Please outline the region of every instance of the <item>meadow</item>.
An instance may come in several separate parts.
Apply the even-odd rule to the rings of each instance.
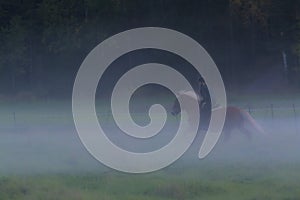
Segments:
[[[116,172],[80,174],[52,174],[17,176],[9,176],[1,177],[0,182],[0,199],[43,199],[47,200],[58,199],[163,199],[247,199],[251,200],[256,199],[275,199],[294,200],[299,199],[300,192],[299,173],[299,165],[257,166],[247,166],[243,165],[233,166],[214,166],[216,165],[204,166],[199,165],[190,168],[172,169],[166,169],[154,173],[142,175],[134,175],[124,174]]]
[[[251,100],[251,114],[264,127],[268,134],[267,136],[254,136],[250,141],[238,132],[228,141],[220,140],[209,156],[201,160],[196,157],[201,143],[201,138],[196,139],[191,147],[181,158],[171,165],[161,170],[145,174],[129,174],[116,171],[105,166],[93,158],[85,149],[81,143],[74,127],[70,103],[66,101],[30,102],[1,102],[0,125],[0,200],[11,199],[19,200],[28,199],[32,200],[41,199],[45,200],[64,199],[101,199],[105,200],[124,199],[144,199],[148,200],[175,199],[214,199],[233,199],[258,200],[262,199],[287,200],[300,200],[300,136],[298,129],[299,119],[290,105],[295,104],[296,114],[300,111],[297,105],[298,97],[280,98],[271,102],[271,98],[267,96]],[[117,138],[118,133],[112,122],[111,116],[106,113],[106,107],[102,107],[101,102],[96,109],[101,111],[98,118],[103,120],[107,130],[115,130],[112,139]],[[231,97],[230,103],[248,109],[249,96]],[[174,117],[169,117],[165,131],[167,133],[174,129],[178,119]],[[137,112],[133,118],[142,123],[148,118]],[[152,148],[160,146],[169,140],[159,140],[158,144],[146,147]],[[274,104],[273,118],[268,106]],[[130,141],[124,140],[121,145],[127,146]],[[136,145],[137,149],[146,144],[142,143]],[[167,99],[163,102],[167,105],[172,101]],[[134,109],[140,109],[139,105]]]

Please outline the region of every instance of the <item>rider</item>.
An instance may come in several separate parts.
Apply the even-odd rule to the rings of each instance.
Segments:
[[[200,106],[201,121],[200,126],[201,126],[206,129],[208,127],[211,115],[211,99],[209,93],[209,91],[205,82],[202,76],[200,76],[199,80],[198,78],[198,82],[199,96],[201,97]]]

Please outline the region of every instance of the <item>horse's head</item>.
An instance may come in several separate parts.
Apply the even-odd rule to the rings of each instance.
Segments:
[[[177,98],[174,102],[172,107],[171,114],[175,116],[179,114],[181,111],[181,109],[189,112],[193,112],[194,110],[195,109],[190,106],[194,104],[192,102],[196,100],[196,101],[200,102],[199,99],[202,99],[193,91],[182,91],[184,92],[179,92],[179,94]],[[185,102],[185,104],[183,108],[180,107],[179,99],[183,102]]]

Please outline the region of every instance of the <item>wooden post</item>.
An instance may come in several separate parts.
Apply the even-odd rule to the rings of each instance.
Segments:
[[[293,108],[294,115],[295,121],[297,118],[297,116],[295,106],[296,105],[292,104]]]
[[[298,129],[297,120],[297,115],[296,111],[295,106],[296,105],[292,104],[294,116],[294,120],[296,133],[298,133]]]
[[[17,113],[13,112],[13,118],[14,128],[16,128],[16,114]]]
[[[274,113],[273,108],[273,104],[271,104],[271,113],[272,121],[274,118]]]

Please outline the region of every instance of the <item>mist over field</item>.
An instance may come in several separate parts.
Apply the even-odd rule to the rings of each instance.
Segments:
[[[72,114],[67,102],[46,102],[38,105],[33,103],[14,105],[8,104],[0,115],[3,122],[0,127],[1,131],[0,139],[1,147],[1,162],[0,171],[1,175],[16,174],[73,173],[115,171],[106,167],[90,155],[81,142],[73,123]],[[300,127],[298,115],[299,107],[295,107],[295,113],[292,107],[288,107],[291,102],[286,102],[285,107],[277,107],[274,103],[273,115],[268,103],[265,107],[251,108],[244,104],[244,109],[251,112],[256,121],[262,126],[266,134],[255,133],[249,138],[243,133],[238,130],[234,130],[229,139],[222,134],[217,144],[211,153],[206,158],[199,160],[198,155],[205,131],[200,130],[192,145],[179,160],[172,164],[169,168],[189,169],[195,167],[201,171],[201,165],[224,166],[230,165],[235,166],[269,166],[299,164],[300,159],[299,148],[300,137],[299,132]],[[123,133],[117,126],[107,108],[99,104],[97,110],[99,121],[108,137],[112,142],[124,149],[134,152],[145,152],[157,150],[169,143],[176,133],[180,117],[171,116],[168,112],[168,119],[162,131],[154,137],[146,139],[137,139]],[[149,105],[160,100],[148,100],[138,100],[134,101],[132,117],[138,125],[145,125],[150,122],[147,114]],[[162,103],[167,109],[171,107],[174,99],[161,97]],[[280,106],[285,103],[279,102]]]
[[[295,198],[299,197],[299,171],[300,165],[299,144],[300,140],[299,129],[299,107],[295,98],[266,98],[260,97],[251,99],[247,96],[238,100],[232,95],[229,99],[230,105],[235,105],[250,112],[253,117],[265,130],[266,135],[255,133],[249,138],[237,130],[227,139],[222,135],[217,144],[210,154],[202,160],[198,159],[198,153],[205,131],[199,131],[197,136],[193,143],[183,156],[167,167],[151,173],[136,175],[119,172],[104,165],[91,156],[81,142],[74,125],[71,109],[68,101],[28,102],[6,102],[5,106],[1,107],[0,142],[0,195],[5,199],[17,198],[22,199],[26,198],[35,199],[46,196],[59,199],[77,198],[82,199],[97,199],[101,196],[110,199],[130,199],[134,198],[163,199],[196,199],[200,196],[213,199],[219,199],[230,198],[234,199],[269,198],[274,199]],[[164,146],[173,138],[178,128],[179,118],[171,115],[170,110],[174,101],[174,97],[161,95],[144,99],[135,94],[129,107],[132,112],[132,117],[138,125],[145,125],[150,122],[147,113],[150,105],[154,103],[161,103],[168,112],[168,118],[162,131],[157,135],[146,140],[133,138],[125,134],[116,126],[109,110],[109,106],[101,101],[96,103],[96,109],[99,121],[108,137],[114,143],[124,149],[135,152],[146,152],[155,150]]]

